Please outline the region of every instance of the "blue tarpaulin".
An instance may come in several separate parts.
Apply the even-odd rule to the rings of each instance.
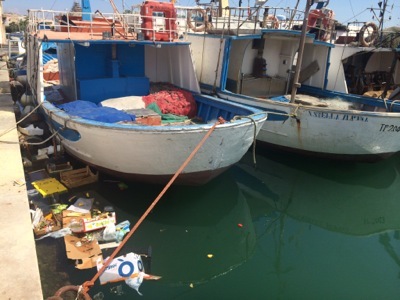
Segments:
[[[91,120],[108,123],[114,123],[122,121],[135,121],[135,115],[129,114],[125,112],[109,107],[101,107],[92,102],[88,101],[80,100],[75,101],[62,104],[58,105],[59,108],[63,110],[67,113],[71,115]]]
[[[275,101],[282,102],[290,102],[289,99],[284,96],[274,96],[276,97],[271,97],[270,99]]]

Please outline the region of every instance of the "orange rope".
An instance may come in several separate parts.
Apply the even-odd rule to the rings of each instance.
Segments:
[[[114,251],[106,261],[101,268],[90,281],[86,281],[83,285],[83,294],[86,294],[90,288],[94,283],[100,276],[109,265],[114,258],[120,250],[125,244],[137,229],[154,207],[179,175],[189,163],[201,147],[211,134],[217,125],[226,122],[220,117],[218,120],[210,129],[200,142],[181,166],[167,184],[161,192],[141,217],[130,231],[125,237],[120,244]]]

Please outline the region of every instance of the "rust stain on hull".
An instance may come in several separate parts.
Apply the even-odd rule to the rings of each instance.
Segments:
[[[296,120],[297,129],[298,137],[298,141],[301,146],[302,146],[301,131],[301,123],[300,119],[299,119],[296,117],[295,116]]]

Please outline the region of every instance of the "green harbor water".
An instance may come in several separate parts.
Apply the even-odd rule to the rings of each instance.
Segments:
[[[172,186],[167,192],[121,251],[121,255],[129,252],[146,253],[151,249],[151,266],[146,272],[163,277],[157,281],[144,281],[140,287],[141,296],[123,282],[100,285],[98,280],[90,291],[92,298],[117,299],[360,299],[400,299],[400,155],[377,163],[337,162],[258,150],[255,168],[250,151],[237,165],[205,186],[197,187]],[[98,184],[86,186],[69,192],[77,195],[89,193],[99,205],[114,205],[118,222],[129,220],[132,227],[164,187],[125,182],[127,189],[120,189],[117,183],[101,175]],[[44,298],[52,296],[57,289],[67,284],[79,285],[93,277],[96,269],[79,270],[66,258],[64,240],[48,238],[37,242],[38,256],[43,286]],[[105,250],[102,256],[107,257],[113,250]]]

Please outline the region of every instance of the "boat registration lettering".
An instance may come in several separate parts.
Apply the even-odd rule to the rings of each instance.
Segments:
[[[343,114],[345,115],[340,114],[324,112],[310,111],[309,110],[309,115],[312,117],[328,119],[336,120],[349,121],[353,121],[368,122],[368,117],[363,116],[359,115],[355,115]]]
[[[400,130],[400,126],[384,124],[381,124],[381,127],[379,131],[382,132],[399,132]]]

